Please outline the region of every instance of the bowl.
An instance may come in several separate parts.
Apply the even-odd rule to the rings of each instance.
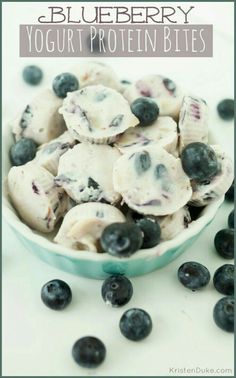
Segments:
[[[207,225],[211,222],[224,199],[224,196],[206,206],[197,220],[191,222],[188,228],[171,240],[163,242],[153,248],[140,250],[128,258],[117,258],[105,253],[100,254],[87,251],[77,251],[54,243],[50,240],[50,236],[46,237],[39,233],[32,230],[20,220],[7,195],[6,186],[4,182],[3,193],[3,216],[7,222],[14,231],[17,237],[24,245],[28,250],[44,261],[60,269],[76,275],[97,279],[103,279],[112,274],[123,274],[127,276],[135,276],[142,275],[163,267],[175,259],[187,249],[197,238]],[[13,142],[13,137],[10,129],[5,128],[3,134],[3,178],[6,178],[11,165],[9,159],[9,149]]]

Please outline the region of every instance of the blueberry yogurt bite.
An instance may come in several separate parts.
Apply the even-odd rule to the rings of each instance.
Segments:
[[[86,143],[81,143],[68,150],[60,159],[58,169],[58,174],[55,178],[55,184],[62,187],[67,193],[76,203],[105,201],[105,202],[114,204],[118,202],[121,198],[120,194],[114,190],[112,178],[113,167],[115,162],[120,156],[119,151],[115,148],[108,145],[101,145]]]
[[[114,189],[121,194],[125,203],[132,209],[142,214],[162,216],[174,213],[188,202],[192,195],[192,191],[189,178],[183,171],[180,159],[177,159],[162,148],[154,145],[142,148],[134,152],[130,152],[125,154],[116,161],[113,172]]]
[[[208,107],[206,103],[203,99],[196,97],[189,96],[185,96],[180,110],[179,123],[178,123],[180,134],[180,149],[187,145],[194,142],[199,142],[208,143],[208,130],[209,112]]]
[[[49,142],[42,145],[38,148],[35,159],[34,161],[40,166],[44,167],[46,169],[55,176],[57,175],[59,162],[61,156],[71,148],[75,145],[76,142],[69,132],[66,131],[58,137]]]
[[[156,102],[159,108],[160,114],[162,116],[170,116],[178,120],[179,112],[181,107],[183,96],[182,92],[179,88],[173,81],[168,78],[164,77],[160,75],[148,75],[128,86],[124,93],[124,97],[128,100],[130,104],[138,98],[142,97],[146,97],[150,98]]]
[[[80,84],[80,88],[82,88],[93,85],[102,85],[106,87],[114,89],[118,91],[120,90],[121,86],[120,82],[118,77],[114,71],[110,66],[99,61],[86,61],[88,62],[76,64],[70,71],[76,76]]]
[[[54,240],[55,242],[72,249],[79,250],[83,250],[95,252],[102,252],[100,241],[101,236],[103,231],[109,224],[117,222],[125,222],[125,217],[120,210],[111,205],[100,203],[89,203],[81,204],[74,207],[68,211],[64,218],[61,226]]]
[[[64,100],[63,105],[59,110],[65,120],[67,128],[76,140],[81,141],[87,141],[95,143],[102,143],[102,144],[114,142],[119,134],[120,134],[130,127],[136,126],[139,122],[137,118],[133,114],[128,103],[121,94],[114,90],[100,85],[90,86],[68,94]]]
[[[17,142],[20,138],[29,138],[39,145],[45,143],[46,143],[62,134],[66,130],[65,123],[62,116],[59,114],[58,109],[62,104],[62,100],[57,97],[51,90],[47,89],[38,94],[32,101],[31,103],[27,105],[23,112],[24,113],[19,114],[16,118],[9,123],[9,127],[11,128]]]
[[[31,228],[44,233],[48,233],[53,230],[58,220],[63,216],[67,206],[67,196],[62,189],[54,186],[54,177],[45,169],[36,165],[35,163],[31,162],[26,164],[18,167],[13,167],[9,170],[7,185],[8,183],[8,191],[12,202],[22,220]]]
[[[170,117],[159,117],[149,126],[138,126],[127,129],[124,133],[120,135],[114,145],[120,150],[122,154],[128,152],[138,150],[136,149],[154,144],[159,147],[162,147],[172,154],[176,154],[177,150],[178,135],[177,132],[177,125],[175,121]]]

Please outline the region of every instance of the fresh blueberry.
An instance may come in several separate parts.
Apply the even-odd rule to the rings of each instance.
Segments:
[[[234,201],[234,180],[232,184],[226,193],[225,194],[225,199],[232,202]]]
[[[226,296],[219,300],[216,304],[213,311],[213,317],[215,322],[218,327],[228,332],[234,332],[234,297],[232,296]]]
[[[131,255],[135,252],[141,247],[143,239],[141,230],[137,225],[126,222],[122,223],[114,223],[107,226],[102,233],[100,242],[102,247],[104,251],[114,256],[121,257],[127,257]]]
[[[134,163],[135,169],[138,175],[140,175],[147,171],[151,166],[151,159],[149,153],[146,151],[142,151],[140,152],[136,152],[135,155]]]
[[[232,99],[224,99],[218,104],[217,109],[219,115],[222,119],[226,120],[230,120],[234,118],[234,100]]]
[[[209,145],[199,142],[195,142],[187,145],[183,150],[181,154],[181,160],[183,169],[189,178],[200,182],[205,181],[210,179],[218,173],[219,167],[217,157],[213,149]]]
[[[154,101],[149,98],[145,97],[141,97],[137,99],[131,104],[131,110],[133,113],[139,120],[141,126],[147,126],[153,123],[157,118],[159,114],[159,108],[155,101]]]
[[[58,75],[54,78],[52,86],[55,93],[59,98],[65,98],[68,92],[72,92],[78,90],[79,88],[79,84],[78,80],[75,75],[74,75],[70,73],[63,73]]]
[[[41,298],[44,304],[48,307],[54,310],[61,310],[68,306],[72,299],[72,293],[70,288],[67,283],[63,281],[58,279],[55,279],[48,282],[42,287],[41,292]]]
[[[37,146],[35,142],[31,139],[26,138],[22,138],[13,145],[11,146],[10,151],[10,159],[13,166],[19,166],[24,164],[34,159],[34,158],[36,154]]]
[[[179,267],[178,272],[178,278],[181,283],[187,288],[194,291],[200,289],[204,287],[209,283],[210,279],[210,274],[208,269],[203,265],[197,262],[186,262]]]
[[[132,308],[132,309],[127,310],[122,316],[120,320],[120,325],[119,323],[121,333],[127,338],[130,340],[135,341],[139,341],[147,337],[150,333],[152,329],[152,321],[150,315],[145,311],[141,309],[136,308]]]
[[[23,71],[23,78],[25,82],[31,85],[38,85],[41,81],[43,76],[43,72],[42,71],[39,67],[34,65],[29,65],[31,66],[26,66]]]
[[[199,218],[200,217],[202,212],[204,208],[205,207],[200,207],[188,206],[188,208],[191,218],[191,220],[195,220]]]
[[[124,276],[120,275],[115,275],[107,278],[104,282],[102,286],[102,291],[101,289],[103,299],[105,303],[110,304],[114,307],[119,307],[124,305],[129,302],[133,294],[133,288],[131,283],[129,279]]]
[[[234,208],[230,213],[228,217],[228,224],[229,228],[234,228]]]
[[[216,250],[217,251],[219,255],[226,259],[233,259],[234,257],[234,229],[223,229],[219,231],[218,231],[214,239],[214,243]]]
[[[106,349],[102,341],[95,337],[89,336],[85,336],[87,337],[83,337],[76,341],[72,349],[72,355],[76,363],[81,366],[87,368],[95,368],[99,366],[104,360],[106,355]]]
[[[151,219],[143,217],[143,218],[136,220],[135,224],[136,223],[143,233],[143,242],[141,248],[143,249],[147,248],[151,248],[157,245],[160,241],[161,234],[161,230],[159,224]]]
[[[213,283],[216,290],[225,295],[233,295],[234,293],[234,265],[230,264],[225,264],[217,269],[214,275],[213,279]]]
[[[124,80],[121,80],[121,83],[125,85],[129,85],[132,83],[128,80],[126,79],[122,79]]]

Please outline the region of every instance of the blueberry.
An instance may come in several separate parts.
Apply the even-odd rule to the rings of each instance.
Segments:
[[[189,178],[200,182],[205,181],[210,179],[218,173],[219,167],[217,157],[213,149],[209,145],[199,142],[195,142],[187,145],[183,150],[181,154],[181,160],[183,169]]]
[[[234,199],[234,179],[232,184],[228,190],[225,194],[225,199],[229,201],[232,201],[233,203]]]
[[[35,142],[31,139],[26,138],[22,138],[13,145],[11,146],[10,151],[10,159],[13,166],[19,166],[24,164],[34,159],[34,158],[36,154],[37,146]]]
[[[213,279],[213,283],[216,290],[225,295],[233,295],[234,293],[234,265],[230,264],[225,264],[217,269],[214,275]]]
[[[217,109],[219,115],[222,119],[226,120],[230,120],[234,118],[234,100],[232,99],[224,99],[218,104]]]
[[[90,336],[86,336],[81,338],[74,343],[72,350],[72,355],[76,363],[83,367],[88,368],[95,368],[101,364],[104,360],[106,355],[106,349],[102,341],[95,337]]]
[[[48,282],[42,287],[41,292],[41,298],[44,304],[48,307],[54,310],[61,310],[68,306],[72,299],[72,293],[70,288],[67,283],[63,281],[58,279],[55,279]]]
[[[234,228],[234,208],[229,215],[228,218],[228,224],[229,228]]]
[[[135,252],[141,247],[143,238],[142,233],[140,229],[137,225],[125,222],[123,223],[114,223],[107,226],[102,233],[100,242],[103,250],[114,256],[121,257],[127,257],[131,255]]]
[[[210,279],[210,274],[208,269],[203,265],[197,262],[186,262],[179,267],[178,272],[178,278],[181,283],[187,288],[194,291],[200,289],[204,287],[209,283]]]
[[[148,218],[143,217],[143,218],[136,220],[135,224],[136,223],[143,233],[143,242],[141,247],[142,249],[147,248],[151,248],[157,245],[160,241],[161,231],[160,227],[158,223]]]
[[[150,333],[152,329],[152,321],[150,315],[145,311],[141,309],[136,308],[132,308],[132,309],[127,310],[122,316],[120,320],[120,325],[119,323],[121,333],[127,338],[130,340],[135,341],[139,341],[147,337]]]
[[[111,304],[114,307],[119,307],[124,305],[129,302],[133,294],[133,288],[131,283],[129,279],[124,276],[120,275],[115,275],[107,278],[104,282],[102,286],[102,295],[103,299],[107,304]]]
[[[63,73],[58,75],[54,78],[52,86],[55,93],[59,98],[65,98],[68,92],[72,92],[78,90],[79,88],[79,84],[78,80],[75,75],[74,75],[70,73]]]
[[[214,239],[214,243],[216,250],[220,256],[226,259],[233,259],[234,257],[234,229],[223,229],[219,231],[218,231]]]
[[[39,67],[34,65],[29,65],[31,66],[26,66],[23,71],[23,78],[25,82],[31,85],[36,85],[40,83],[41,81],[43,76],[43,72],[42,71]]]
[[[145,97],[141,97],[137,99],[131,104],[131,110],[133,113],[139,120],[141,126],[147,126],[153,123],[157,118],[159,114],[159,108],[155,101],[154,101],[149,98]]]
[[[132,82],[126,79],[122,79],[121,82],[121,84],[128,85],[132,84],[130,83]]]
[[[138,175],[140,175],[147,171],[151,166],[151,159],[149,153],[146,151],[142,151],[140,152],[136,152],[135,155],[134,163],[135,169]]]
[[[213,313],[213,317],[215,322],[217,326],[224,330],[228,332],[234,332],[234,297],[232,296],[226,296],[228,297],[224,297],[217,302],[214,308]]]

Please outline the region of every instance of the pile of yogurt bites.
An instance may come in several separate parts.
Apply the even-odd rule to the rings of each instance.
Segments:
[[[11,168],[8,175],[8,190],[10,198],[21,219],[33,230],[46,234],[57,231],[54,242],[78,251],[107,252],[115,256],[128,257],[140,249],[151,248],[163,241],[172,239],[189,225],[194,208],[202,208],[224,195],[231,186],[233,179],[233,163],[220,146],[208,144],[208,106],[203,99],[185,93],[171,80],[160,75],[150,74],[133,83],[119,79],[112,68],[102,63],[92,61],[79,64],[68,73],[59,74],[53,81],[51,89],[46,89],[39,93],[17,118],[9,123],[16,140],[10,151]]]

